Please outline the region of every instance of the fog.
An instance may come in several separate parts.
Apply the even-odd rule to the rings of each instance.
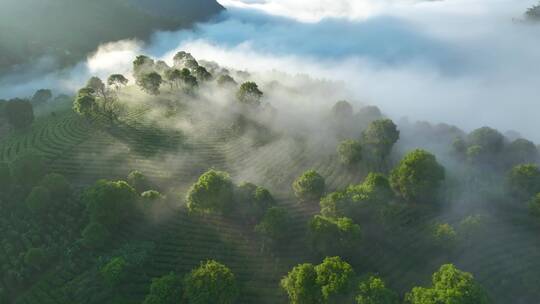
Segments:
[[[325,100],[315,99],[311,107],[330,107],[339,98],[345,96],[353,103],[374,104],[393,119],[424,120],[454,124],[467,131],[487,124],[503,131],[514,130],[535,141],[540,141],[538,113],[538,84],[540,80],[540,26],[521,21],[524,11],[536,1],[530,0],[376,1],[372,0],[310,1],[258,0],[254,1],[220,0],[229,10],[211,22],[196,25],[192,30],[156,33],[151,42],[123,41],[103,45],[85,61],[73,68],[44,75],[13,75],[0,81],[0,98],[31,95],[34,90],[44,87],[54,88],[58,92],[74,92],[91,74],[102,77],[118,72],[129,74],[132,59],[140,52],[169,61],[177,50],[189,51],[198,59],[214,61],[223,66],[263,74],[274,71],[281,71],[292,75],[305,74],[314,78],[336,81],[343,91]]]

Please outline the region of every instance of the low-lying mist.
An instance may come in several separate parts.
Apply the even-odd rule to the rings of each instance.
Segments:
[[[334,94],[300,103],[305,109],[314,110],[331,107],[337,100],[345,98],[355,104],[373,104],[394,119],[422,120],[454,124],[467,131],[487,124],[503,131],[514,130],[531,139],[540,141],[540,136],[535,131],[540,125],[537,115],[538,90],[540,63],[540,26],[521,21],[523,12],[536,1],[531,0],[419,1],[309,1],[253,1],[221,0],[230,9],[211,22],[197,25],[194,29],[174,32],[157,32],[149,44],[135,41],[122,41],[102,45],[87,60],[72,68],[41,76],[29,75],[14,75],[0,80],[0,98],[29,96],[38,88],[54,88],[57,92],[72,93],[94,74],[103,78],[112,73],[129,73],[134,56],[143,53],[171,62],[173,55],[180,49],[193,53],[197,59],[214,61],[223,66],[253,72],[256,78],[269,79],[277,71],[292,75],[305,74],[317,79],[324,79],[335,83]],[[290,98],[282,96],[283,103]],[[299,86],[307,91],[312,88]]]

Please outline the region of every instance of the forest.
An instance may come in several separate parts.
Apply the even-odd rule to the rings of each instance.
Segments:
[[[132,57],[129,68],[89,77],[75,90],[47,86],[17,97],[0,98],[0,304],[265,304],[540,304],[540,145],[518,132],[487,125],[474,128],[392,115],[374,99],[360,99],[347,87],[351,84],[330,79],[328,74],[291,73],[272,67],[263,71],[250,70],[208,59],[208,53],[174,49],[174,53],[157,56],[150,52]],[[35,4],[54,11],[65,10],[59,22],[51,11],[33,11],[47,16],[32,25],[51,29],[47,37],[30,30],[24,40],[1,22],[11,23],[0,9],[0,40],[17,42],[0,46],[0,73],[42,57],[45,46],[55,46],[66,67],[79,61],[102,42],[134,37],[148,38],[156,28],[182,28],[211,17],[224,8],[215,2],[117,0],[113,1],[45,1]],[[66,23],[78,21],[85,41],[66,39],[65,45],[52,42],[64,38]],[[539,25],[540,3],[521,12],[520,24]],[[100,27],[93,28],[92,9],[103,11]],[[247,58],[234,58],[239,67]],[[117,20],[125,21],[122,26],[111,26]]]

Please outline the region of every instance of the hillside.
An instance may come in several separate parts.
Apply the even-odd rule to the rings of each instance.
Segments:
[[[214,0],[162,0],[158,1],[140,0],[95,0],[91,1],[79,0],[4,0],[0,12],[0,78],[14,70],[22,70],[31,65],[36,70],[36,61],[44,56],[48,57],[49,61],[41,61],[54,66],[51,59],[61,66],[72,64],[84,58],[86,54],[95,50],[100,43],[131,38],[146,39],[153,32],[160,29],[173,29],[190,26],[194,22],[206,20],[224,9]]]

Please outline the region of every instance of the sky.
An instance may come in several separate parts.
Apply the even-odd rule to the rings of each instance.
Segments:
[[[531,139],[540,142],[539,96],[540,70],[540,26],[522,21],[523,13],[535,0],[449,0],[435,1],[389,0],[219,0],[228,10],[210,22],[199,24],[191,30],[156,33],[150,43],[131,41],[115,42],[100,46],[94,54],[76,67],[27,80],[20,85],[0,88],[0,98],[19,96],[41,87],[53,87],[61,91],[75,91],[91,74],[104,77],[113,72],[129,73],[132,60],[139,52],[170,60],[177,50],[191,51],[196,58],[215,61],[225,66],[261,73],[277,70],[293,74],[305,74],[318,79],[327,79],[344,83],[351,101],[356,104],[374,104],[396,121],[402,118],[454,124],[468,131],[487,125],[504,131],[514,130]],[[336,100],[328,100],[329,106]]]

